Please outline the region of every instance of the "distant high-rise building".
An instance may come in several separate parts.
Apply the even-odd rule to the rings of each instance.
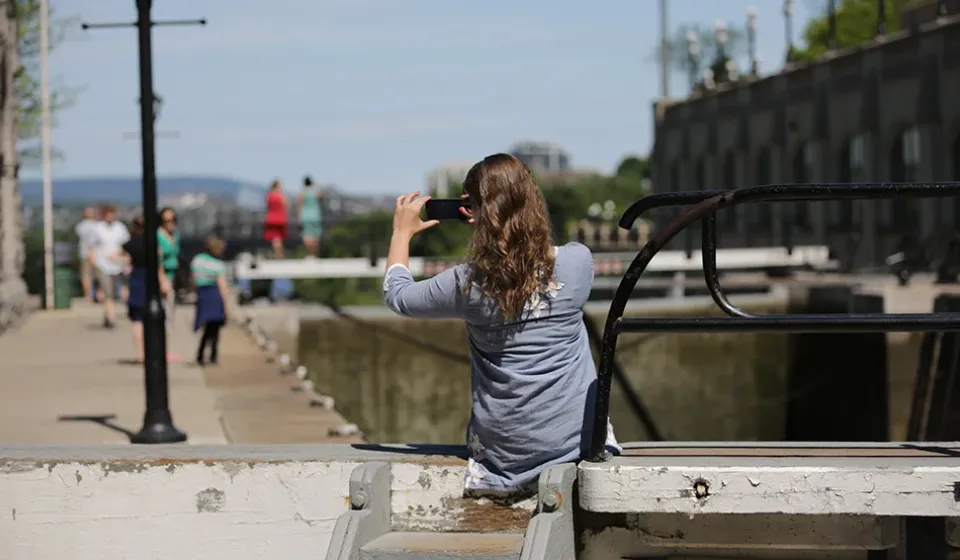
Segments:
[[[560,145],[546,142],[523,142],[517,144],[512,148],[510,153],[524,163],[533,173],[550,174],[564,173],[570,170],[570,156]]]
[[[438,198],[451,198],[459,195],[459,192],[454,193],[453,188],[458,185],[462,185],[467,173],[474,163],[471,162],[452,162],[438,166],[430,171],[426,177],[426,192],[432,196]]]

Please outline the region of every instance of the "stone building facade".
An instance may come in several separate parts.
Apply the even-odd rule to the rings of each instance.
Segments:
[[[908,31],[880,38],[855,49],[835,52],[816,63],[787,66],[781,73],[724,86],[686,99],[655,104],[654,192],[732,188],[773,183],[960,180],[960,14],[927,21]],[[721,247],[817,244],[829,245],[845,265],[855,267],[877,265],[896,250],[906,233],[914,235],[926,245],[952,234],[960,216],[960,196],[956,199],[775,203],[746,205],[720,211],[717,221]],[[674,242],[673,249],[699,247],[699,234],[693,228]]]
[[[26,312],[29,301],[25,284],[22,279],[24,260],[24,250],[22,232],[22,208],[18,185],[17,132],[17,104],[13,89],[14,73],[18,67],[16,3],[12,0],[0,0],[0,332],[14,323]]]

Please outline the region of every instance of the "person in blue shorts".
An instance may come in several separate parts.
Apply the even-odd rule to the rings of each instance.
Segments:
[[[143,363],[144,359],[143,336],[143,323],[145,311],[148,305],[146,283],[147,276],[145,243],[144,236],[144,218],[140,214],[131,223],[129,240],[124,243],[121,250],[109,258],[129,267],[127,306],[128,316],[131,322],[137,363]],[[162,263],[158,263],[158,279],[161,295],[166,295],[172,288],[170,283],[162,268]]]

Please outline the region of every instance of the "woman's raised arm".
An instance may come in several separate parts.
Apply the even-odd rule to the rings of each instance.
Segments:
[[[429,197],[418,198],[419,192],[397,197],[392,236],[387,261],[387,268],[384,281],[384,298],[387,305],[398,314],[413,317],[435,318],[450,317],[462,317],[465,311],[465,306],[458,269],[450,269],[432,278],[419,282],[415,281],[409,269],[409,243],[416,234],[440,223],[435,220],[424,222],[420,217],[420,213]]]

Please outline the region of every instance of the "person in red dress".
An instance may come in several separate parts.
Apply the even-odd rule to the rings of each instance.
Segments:
[[[274,180],[266,196],[266,211],[264,221],[264,239],[271,244],[276,258],[283,258],[283,242],[287,235],[288,223],[288,203],[287,198],[283,191],[279,180]]]

